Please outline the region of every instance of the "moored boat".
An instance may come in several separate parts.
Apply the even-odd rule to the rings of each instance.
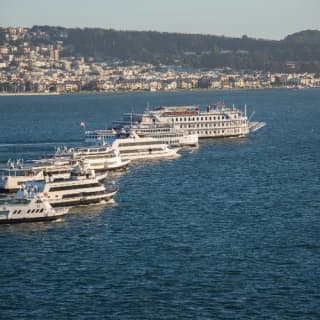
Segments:
[[[90,144],[96,141],[106,141],[111,133],[113,135],[115,134],[122,137],[125,135],[129,136],[131,131],[133,131],[141,138],[147,137],[151,137],[156,139],[172,147],[198,147],[198,134],[189,134],[181,130],[177,130],[168,125],[131,125],[129,126],[125,126],[111,129],[94,130],[90,131],[86,131],[85,136],[85,143]]]
[[[82,205],[86,205],[111,202],[113,200],[113,196],[117,193],[117,190],[107,190],[103,181],[107,178],[107,173],[96,175],[94,169],[84,168],[81,166],[77,166],[72,171],[69,179],[54,181],[48,179],[44,182],[37,183],[37,188],[48,200],[52,207],[66,207]]]
[[[130,161],[122,159],[118,151],[109,146],[105,145],[100,145],[98,146],[87,146],[71,148],[62,148],[58,147],[56,150],[55,157],[59,159],[67,159],[70,161],[75,162],[80,161],[86,165],[88,165],[97,172],[113,171],[126,169],[129,165]]]
[[[52,179],[58,179],[70,177],[70,173],[72,169],[73,165],[69,162],[63,161],[54,161],[54,159],[39,159],[41,160],[36,160],[29,163],[25,164],[21,160],[13,161],[8,159],[7,167],[0,168],[0,193],[6,193],[17,192],[21,187],[25,183],[31,181],[37,182],[42,181],[48,176]]]
[[[147,109],[143,114],[125,114],[122,121],[117,122],[118,126],[122,126],[134,125],[139,127],[148,126],[162,126],[166,125],[171,127],[176,130],[180,130],[188,134],[197,134],[201,138],[236,137],[244,137],[251,133],[267,125],[263,122],[253,122],[247,117],[246,106],[243,111],[234,107],[228,107],[223,103],[215,103],[207,106],[205,110],[201,110],[199,106],[162,106],[151,110]]]
[[[68,208],[53,208],[45,197],[40,194],[36,192],[36,187],[25,187],[18,191],[16,197],[11,199],[7,202],[3,202],[0,206],[0,224],[6,224],[28,222],[38,222],[54,220],[58,219],[62,217],[68,212]]]
[[[178,151],[180,150],[180,147],[173,147],[169,146],[161,140],[150,137],[140,137],[133,129],[129,132],[125,131],[118,133],[114,130],[105,130],[102,134],[98,136],[90,138],[89,143],[94,144],[106,144],[111,145],[113,149],[118,150],[122,159],[132,161],[137,160],[158,159],[175,158],[179,157]]]

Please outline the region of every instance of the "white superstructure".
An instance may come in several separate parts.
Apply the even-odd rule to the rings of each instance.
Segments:
[[[186,146],[191,147],[198,147],[198,133],[188,133],[183,130],[175,128],[172,124],[164,123],[157,123],[151,118],[147,114],[139,115],[135,115],[132,113],[128,113],[123,115],[121,121],[112,121],[113,125],[116,130],[123,130],[128,131],[133,130],[141,137],[152,137],[158,139],[171,146],[178,146],[182,147]]]
[[[37,186],[39,190],[48,200],[52,207],[62,207],[83,205],[110,202],[117,191],[115,190],[107,191],[103,182],[106,177],[107,173],[96,176],[93,169],[83,169],[80,165],[72,170],[70,179],[55,181],[50,181],[50,179],[46,179],[46,181],[42,183],[38,183]]]
[[[121,126],[119,121],[118,123],[119,128],[116,128],[115,131],[121,134],[121,133],[125,132],[129,134],[132,130],[141,138],[146,137],[151,137],[156,139],[170,146],[175,147],[198,147],[198,134],[189,134],[181,130],[175,130],[172,126],[166,125],[127,125]],[[86,131],[85,136],[85,143],[91,143],[92,141],[103,140],[105,139],[105,137],[110,135],[110,129],[100,130]]]
[[[161,141],[151,137],[146,137],[142,138],[137,136],[132,137],[116,139],[112,144],[113,148],[117,148],[120,152],[123,159],[134,160],[156,159],[171,158],[176,158],[180,156],[177,152],[178,152],[180,148],[169,147],[169,146]]]
[[[178,150],[181,148],[177,147],[171,147],[159,139],[157,139],[150,137],[141,137],[132,130],[128,133],[129,132],[118,133],[112,129],[113,130],[98,130],[92,134],[91,130],[86,132],[86,142],[90,144],[107,144],[111,145],[113,149],[118,150],[122,159],[127,160],[137,160],[169,158],[175,158],[179,157]]]
[[[118,150],[106,145],[99,146],[89,146],[70,148],[62,148],[58,147],[56,150],[55,157],[60,158],[65,158],[71,161],[75,162],[80,161],[84,164],[89,166],[97,172],[106,171],[116,170],[120,170],[125,168],[129,165],[130,161],[126,160],[127,161],[122,160]]]
[[[153,124],[151,125],[142,124],[135,126],[131,126],[140,137],[152,137],[162,141],[167,144],[171,146],[190,147],[198,147],[198,134],[194,133],[190,134],[182,130],[176,130],[173,126],[165,124],[164,125],[160,124]]]
[[[22,184],[29,181],[40,181],[44,180],[46,176],[48,176],[53,179],[62,179],[70,177],[70,173],[72,169],[72,166],[70,162],[62,161],[54,161],[51,159],[42,159],[31,162],[24,166],[23,161],[13,161],[9,160],[7,165],[8,166],[0,169],[0,193],[4,193],[15,192],[19,190]]]
[[[151,110],[147,110],[142,114],[128,114],[124,115],[124,120],[117,123],[123,126],[127,125],[148,126],[160,126],[167,125],[177,130],[181,130],[188,134],[197,134],[201,138],[230,137],[241,137],[246,136],[251,132],[255,131],[266,125],[264,122],[251,122],[246,115],[246,106],[244,112],[233,107],[228,107],[221,103],[208,105],[205,111],[201,111],[199,106],[164,106]]]

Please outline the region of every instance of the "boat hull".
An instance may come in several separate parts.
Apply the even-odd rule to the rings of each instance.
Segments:
[[[66,199],[61,199],[49,201],[50,204],[53,208],[66,207],[80,206],[96,204],[103,202],[107,202],[113,199],[113,197],[117,192],[118,191],[114,191],[104,194],[102,197],[101,195],[97,197],[82,197],[84,198],[77,197]]]
[[[136,161],[141,160],[163,159],[175,159],[180,157],[180,154],[176,152],[164,153],[153,153],[127,154],[123,154],[120,152],[121,153],[121,157],[126,160]]]
[[[60,214],[62,215],[57,215],[42,217],[24,218],[5,219],[1,220],[3,219],[0,220],[0,224],[10,224],[27,223],[42,222],[46,222],[56,220],[65,216],[65,214]]]

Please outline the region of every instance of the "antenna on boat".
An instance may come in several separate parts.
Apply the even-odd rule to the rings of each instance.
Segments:
[[[254,116],[255,112],[254,110],[249,117],[248,121],[250,122],[251,118]]]

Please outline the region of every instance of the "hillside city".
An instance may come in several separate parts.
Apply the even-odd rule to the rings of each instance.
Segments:
[[[110,61],[96,61],[93,57],[73,56],[66,56],[62,54],[64,50],[64,40],[51,40],[50,35],[43,31],[33,31],[29,28],[17,27],[4,28],[4,38],[0,47],[0,94],[31,94],[93,92],[102,92],[106,93],[130,91],[163,91],[201,89],[252,89],[285,87],[286,88],[307,88],[320,86],[320,75],[315,73],[274,73],[258,71],[235,71],[229,68],[208,69],[204,70],[186,69],[178,66],[156,65],[141,62],[128,65],[118,59],[110,59]]]

